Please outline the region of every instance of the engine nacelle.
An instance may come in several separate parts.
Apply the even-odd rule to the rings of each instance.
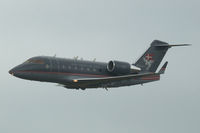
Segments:
[[[107,67],[108,72],[109,72],[115,75],[124,75],[134,73],[138,73],[141,69],[126,62],[116,61],[109,61]]]

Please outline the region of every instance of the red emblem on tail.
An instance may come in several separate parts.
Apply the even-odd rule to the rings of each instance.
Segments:
[[[151,66],[154,62],[153,58],[153,54],[146,54],[145,57],[143,57],[144,62],[146,66],[146,70],[149,70]]]
[[[147,54],[145,57],[146,60],[148,61],[153,60],[153,54]]]

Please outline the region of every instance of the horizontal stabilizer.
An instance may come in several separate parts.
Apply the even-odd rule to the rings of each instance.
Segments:
[[[153,46],[160,47],[168,47],[181,46],[190,46],[192,44],[170,44],[172,45],[168,44],[163,44],[161,45],[155,45]]]
[[[168,62],[165,62],[165,63],[162,67],[158,73],[160,74],[164,74],[165,71],[167,66]]]

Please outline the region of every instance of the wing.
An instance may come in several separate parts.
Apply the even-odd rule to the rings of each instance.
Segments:
[[[97,87],[101,86],[101,87],[106,84],[108,84],[114,82],[126,80],[133,79],[138,79],[145,76],[157,75],[154,73],[144,73],[142,74],[135,74],[120,76],[107,77],[103,78],[91,78],[75,79],[73,81],[74,85],[77,84],[77,86],[85,86],[85,88],[91,87],[94,88],[92,87]]]

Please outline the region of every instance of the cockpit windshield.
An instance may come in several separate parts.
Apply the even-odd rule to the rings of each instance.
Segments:
[[[43,60],[35,59],[30,59],[28,60],[24,63],[28,63],[39,64],[44,64],[44,61]]]

